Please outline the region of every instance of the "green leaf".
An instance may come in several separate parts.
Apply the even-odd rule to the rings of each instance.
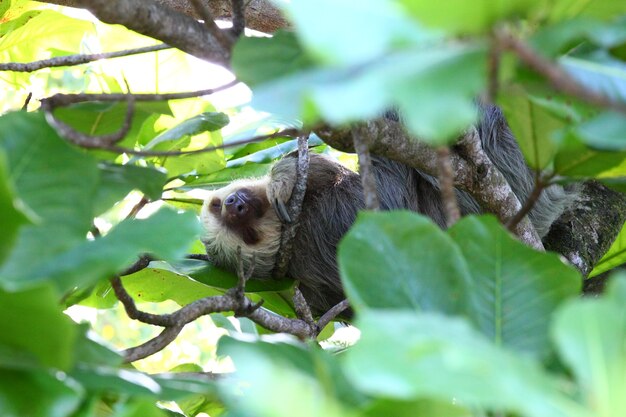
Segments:
[[[204,297],[224,294],[228,289],[236,287],[238,281],[236,276],[232,273],[216,267],[203,261],[193,260],[183,260],[168,264],[164,262],[151,262],[149,267],[133,274],[122,277],[125,289],[137,302],[160,302],[171,300],[182,306]],[[251,279],[246,284],[246,294],[255,301],[264,300],[264,306],[277,313],[288,316],[294,316],[293,308],[289,302],[285,301],[285,297],[276,292],[290,290],[293,285],[293,280],[259,280]],[[100,308],[111,308],[117,301],[108,283],[96,287],[89,297],[81,301],[82,305]]]
[[[401,0],[400,4],[404,5],[409,13],[415,17],[418,21],[432,27],[442,28],[453,33],[487,33],[494,24],[507,18],[530,11],[537,1],[533,0],[476,0],[469,2],[462,0],[448,0],[443,8],[441,3],[423,1]]]
[[[465,295],[470,289],[471,276],[466,262],[458,248],[451,238],[429,219],[411,212],[399,212],[373,213],[363,212],[358,215],[356,222],[340,243],[338,251],[338,262],[344,288],[353,308],[359,312],[366,307],[422,310],[455,313],[465,311]]]
[[[546,168],[552,161],[557,150],[557,145],[554,133],[566,126],[566,122],[552,113],[546,106],[549,102],[549,99],[528,95],[521,87],[512,87],[507,89],[501,95],[499,102],[506,116],[507,121],[530,167],[541,170]]]
[[[598,116],[576,127],[575,134],[585,144],[594,149],[610,151],[622,151],[626,150],[626,116],[615,112],[604,112]]]
[[[466,294],[469,302],[469,317],[479,330],[498,346],[504,346],[513,350],[543,359],[550,351],[548,331],[549,322],[546,320],[564,300],[578,296],[581,289],[581,277],[575,269],[564,264],[556,254],[535,251],[511,236],[509,232],[492,216],[468,216],[463,218],[450,229],[448,233],[457,244],[466,260],[472,279],[470,291]]]
[[[590,17],[607,20],[613,19],[617,16],[626,12],[626,6],[621,2],[616,2],[612,0],[558,0],[548,3],[549,17],[552,21],[570,19],[579,16]]]
[[[0,38],[0,61],[5,62],[27,62],[50,57],[50,50],[65,51],[76,51],[80,49],[80,44],[86,34],[94,34],[94,24],[88,21],[71,18],[53,10],[45,10],[33,16],[20,27],[16,27],[13,31]]]
[[[65,417],[73,414],[79,407],[84,393],[80,386],[75,382],[61,373],[52,374],[45,371],[30,371],[32,372],[0,369],[0,406],[4,416],[61,417]]]
[[[313,66],[313,62],[302,49],[293,32],[279,30],[271,37],[241,37],[233,49],[232,66],[238,79],[251,87]]]
[[[102,135],[114,133],[120,130],[126,117],[127,109],[127,103],[102,103],[93,102],[89,103],[80,103],[72,106],[59,108],[55,110],[55,117],[69,125],[78,131],[91,135]],[[132,148],[135,144],[143,123],[148,119],[155,115],[172,114],[167,102],[150,102],[148,103],[135,103],[133,109],[133,118],[131,126],[125,137],[118,145]],[[111,154],[105,154],[109,159]]]
[[[423,140],[433,143],[441,143],[454,139],[456,135],[474,121],[477,115],[474,97],[484,86],[484,52],[482,47],[451,44],[441,44],[428,48],[414,48],[391,53],[365,65],[348,66],[335,69],[324,69],[304,72],[265,84],[255,90],[252,103],[255,108],[288,118],[300,119],[310,123],[322,119],[334,125],[340,125],[377,116],[392,107],[397,107],[411,132]]]
[[[405,401],[385,399],[378,399],[367,408],[363,415],[367,417],[393,416],[396,417],[430,417],[434,416],[457,417],[469,417],[473,415],[469,410],[453,403],[453,401],[439,401],[427,399],[423,399],[412,401]]]
[[[137,396],[155,396],[161,394],[161,388],[157,382],[147,375],[141,372],[136,371],[103,366],[95,367],[89,367],[83,366],[75,369],[70,372],[70,376],[77,381],[89,392],[102,393],[116,393],[124,395]]]
[[[609,249],[599,261],[598,261],[589,275],[590,278],[596,276],[619,266],[626,262],[626,227],[623,227]]]
[[[142,192],[151,200],[160,200],[162,191],[167,179],[164,172],[151,168],[129,165],[122,165],[106,163],[99,164],[100,174],[100,184],[97,191],[95,207],[95,213],[101,213],[107,210],[117,202],[121,200],[130,192],[136,189]]]
[[[0,271],[0,283],[19,276],[28,277],[32,271],[60,253],[83,241],[92,224],[93,212],[93,200],[98,180],[98,171],[95,159],[68,146],[45,122],[42,114],[18,112],[5,115],[0,118],[0,146],[6,151],[9,167],[9,175],[17,195],[31,211],[34,224],[22,227],[19,232],[17,242],[7,261]],[[18,287],[23,285],[14,282]]]
[[[8,255],[15,241],[20,226],[29,223],[28,219],[18,207],[23,204],[14,195],[12,184],[9,182],[6,158],[1,148],[0,150],[0,228],[3,232],[3,237],[0,241],[0,266]]]
[[[226,164],[227,168],[232,168],[241,166],[248,163],[262,164],[271,162],[293,151],[297,150],[297,139],[287,141],[275,146],[264,149],[236,159],[232,159]],[[315,136],[309,140],[309,147],[316,146],[324,144],[319,137]]]
[[[188,119],[159,135],[146,145],[144,149],[165,149],[170,150],[175,149],[169,145],[165,147],[159,145],[169,142],[177,141],[186,136],[193,136],[205,132],[214,132],[229,124],[229,119],[227,115],[223,113],[213,112],[205,112]]]
[[[423,398],[479,406],[491,411],[507,412],[532,417],[567,417],[584,415],[581,408],[558,392],[555,383],[536,363],[502,350],[490,343],[463,320],[434,314],[403,311],[367,310],[358,316],[357,326],[361,331],[361,339],[347,354],[345,360],[345,370],[352,383],[365,393],[378,397],[408,400],[414,400]]]
[[[610,48],[618,46],[626,42],[626,30],[624,24],[624,19],[618,19],[617,21],[609,23],[589,18],[574,18],[540,28],[538,32],[533,35],[530,42],[534,49],[541,51],[545,55],[551,57],[557,57],[568,52],[573,48],[587,41],[604,48]]]
[[[354,414],[338,400],[343,399],[344,404],[359,402],[357,395],[347,382],[343,373],[331,356],[318,349],[305,350],[303,347],[288,341],[269,343],[270,339],[264,342],[251,342],[238,341],[229,337],[221,337],[218,348],[218,355],[230,355],[238,371],[230,379],[221,381],[220,390],[227,406],[231,410],[249,415],[279,417],[291,417],[297,408],[299,416],[325,416],[348,417]],[[281,401],[276,401],[275,395],[281,392]]]
[[[580,140],[572,135],[568,135],[565,139],[565,145],[560,148],[555,157],[554,164],[554,170],[556,174],[571,177],[597,177],[609,172],[620,167],[626,160],[626,152],[604,152],[593,150],[581,143]]]
[[[162,133],[147,144],[144,149],[152,149],[164,151],[188,151],[201,149],[222,144],[222,137],[219,130],[228,123],[228,117],[222,113],[209,111],[194,116],[178,124]],[[198,174],[207,174],[223,168],[225,164],[223,151],[183,155],[179,156],[158,158],[163,166],[167,170],[170,177],[191,173]],[[205,108],[212,108],[211,104],[205,104]]]
[[[558,62],[573,78],[584,86],[617,101],[626,102],[626,63],[610,57],[606,52],[598,51],[582,56],[573,56],[569,55],[561,57]]]
[[[340,64],[357,64],[379,58],[394,47],[411,42],[421,42],[431,40],[435,36],[423,30],[408,18],[401,8],[393,2],[382,2],[375,0],[303,0],[295,2],[279,2],[283,9],[295,26],[299,39],[312,56],[323,62],[335,65]],[[325,24],[311,24],[311,22],[322,22]]]
[[[624,377],[626,373],[626,310],[621,302],[605,298],[603,299],[586,299],[569,302],[555,316],[552,330],[555,343],[562,358],[572,371],[580,387],[580,395],[594,416],[603,417],[621,416],[626,414],[626,381]]]
[[[44,280],[51,280],[61,292],[67,291],[78,285],[87,286],[95,283],[99,280],[113,276],[133,263],[139,254],[150,253],[162,259],[175,259],[181,257],[200,231],[200,227],[196,216],[192,213],[178,214],[169,210],[161,210],[146,220],[125,220],[114,228],[105,236],[92,241],[83,242],[47,261],[37,264],[26,273],[17,272],[5,278],[6,285],[17,288]]]
[[[73,354],[73,349],[77,334],[77,326],[61,311],[55,294],[50,287],[45,286],[19,292],[7,292],[0,290],[0,340],[0,344],[16,347],[26,352],[32,353],[39,360],[42,365],[62,369],[68,369],[74,361]]]

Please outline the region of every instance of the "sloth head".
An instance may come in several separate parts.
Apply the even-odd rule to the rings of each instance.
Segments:
[[[205,230],[202,240],[206,248],[207,253],[214,263],[236,271],[238,262],[237,255],[237,248],[241,247],[241,254],[245,269],[250,267],[255,257],[255,268],[253,276],[258,277],[269,277],[274,266],[276,254],[280,246],[281,223],[268,199],[266,191],[269,179],[263,178],[255,180],[242,180],[236,181],[225,187],[211,192],[203,205],[200,217]]]

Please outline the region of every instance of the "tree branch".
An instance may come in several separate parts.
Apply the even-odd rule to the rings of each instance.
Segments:
[[[438,170],[438,178],[444,210],[446,215],[446,223],[447,227],[451,227],[453,225],[459,220],[461,215],[454,187],[454,174],[450,157],[450,149],[446,146],[442,146],[436,149],[437,154]]]
[[[79,0],[68,2],[51,0],[46,2],[58,4],[64,4],[87,9],[103,22],[122,25],[141,34],[154,38],[197,57],[225,67],[229,67],[230,55],[230,50],[224,47],[214,35],[201,23],[189,16],[153,0]]]
[[[42,103],[46,102],[53,108],[66,106],[79,103],[95,101],[106,102],[113,102],[126,101],[128,98],[128,94],[120,93],[112,93],[94,94],[90,93],[76,94],[63,94],[59,93],[42,100]],[[214,88],[194,91],[174,93],[154,94],[133,94],[134,101],[139,101],[143,102],[152,101],[162,101],[184,99],[204,96],[214,94],[218,92],[226,90],[238,84],[240,82],[235,80]]]
[[[158,51],[173,48],[165,44],[159,44],[145,47],[125,50],[105,53],[93,54],[84,54],[68,55],[26,63],[0,63],[0,71],[31,72],[45,68],[69,66],[74,66],[100,60]]]
[[[248,0],[246,3],[246,27],[262,32],[271,33],[279,29],[289,27],[288,23],[279,10],[270,0]],[[233,14],[230,0],[201,0],[208,8],[215,19],[229,20],[233,20]],[[196,19],[203,19],[190,3],[186,1],[176,0],[155,0],[159,4],[181,13],[188,15]],[[56,4],[73,7],[84,8],[84,4],[86,0],[42,0],[43,2]]]
[[[497,30],[495,36],[496,40],[502,49],[510,50],[516,54],[522,62],[529,66],[533,70],[545,77],[555,89],[583,100],[588,103],[607,108],[626,114],[626,103],[614,100],[603,94],[587,88],[572,77],[557,64],[543,57],[539,54],[531,49],[528,45],[505,30]]]
[[[380,204],[377,191],[377,182],[373,170],[371,156],[369,150],[369,143],[371,138],[367,135],[370,133],[367,127],[359,123],[352,128],[352,136],[354,148],[358,156],[359,170],[365,203],[365,207],[369,210],[380,210]]]
[[[280,249],[277,254],[277,257],[272,275],[277,278],[281,278],[286,275],[289,262],[293,252],[293,240],[299,227],[299,217],[302,209],[302,205],[307,188],[308,170],[309,166],[308,141],[309,134],[303,134],[298,137],[298,160],[296,168],[296,181],[290,198],[288,203],[287,212],[289,218],[292,222],[282,225]]]
[[[471,128],[461,139],[449,156],[453,170],[455,186],[470,193],[484,210],[496,215],[504,225],[521,209],[521,205],[507,181],[482,150],[478,133],[475,128]],[[374,154],[386,157],[418,169],[432,176],[437,176],[437,154],[431,147],[411,137],[406,131],[401,123],[386,119],[378,119],[366,124],[368,131],[368,137],[372,138],[369,150]],[[328,144],[340,150],[351,152],[353,148],[351,133],[348,129],[332,129],[323,127],[315,131]],[[535,248],[543,248],[536,232],[528,219],[523,219],[515,231],[522,241]]]

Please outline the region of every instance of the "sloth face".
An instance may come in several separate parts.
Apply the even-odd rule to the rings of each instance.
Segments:
[[[280,244],[281,223],[269,202],[266,192],[268,177],[254,180],[242,180],[236,181],[225,187],[211,192],[203,205],[200,217],[205,230],[202,240],[207,250],[207,254],[219,265],[234,269],[237,264],[236,248],[240,247],[244,266],[250,266],[253,257],[257,258],[255,264],[256,269],[255,276],[265,276],[269,275],[274,264],[274,258]]]

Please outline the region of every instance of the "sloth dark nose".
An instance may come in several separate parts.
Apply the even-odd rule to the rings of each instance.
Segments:
[[[246,196],[240,190],[229,195],[224,202],[225,207],[227,212],[234,215],[241,216],[246,214],[248,210],[248,206],[246,202]]]

